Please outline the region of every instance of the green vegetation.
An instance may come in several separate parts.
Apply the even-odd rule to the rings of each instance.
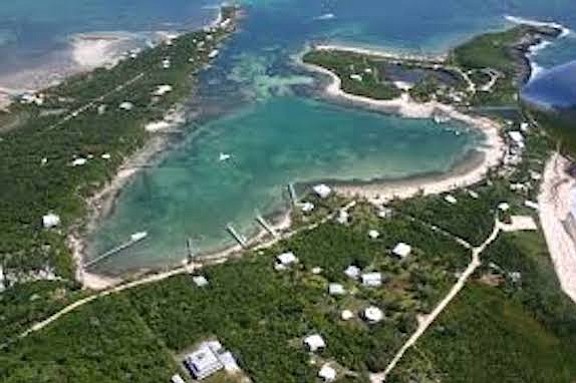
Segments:
[[[303,58],[304,63],[313,64],[322,67],[331,71],[337,75],[342,81],[342,89],[347,93],[371,98],[381,100],[387,100],[397,98],[400,94],[400,90],[388,79],[386,74],[378,64],[379,59],[371,56],[341,51],[317,50],[313,50],[306,53]]]
[[[38,281],[29,283],[20,284],[13,287],[0,294],[0,345],[17,334],[21,333],[35,323],[56,312],[82,295],[76,288],[75,284],[71,282],[49,281]]]
[[[162,44],[142,52],[137,58],[124,60],[111,69],[98,69],[90,73],[76,76],[56,87],[43,91],[44,101],[43,105],[15,103],[10,112],[16,116],[28,115],[19,126],[2,133],[0,143],[0,265],[10,274],[24,274],[39,270],[49,270],[65,278],[73,279],[73,265],[69,250],[65,243],[66,234],[81,224],[86,212],[85,200],[112,178],[121,163],[145,143],[149,135],[143,128],[148,121],[161,119],[168,110],[190,93],[193,83],[190,76],[204,67],[209,60],[209,55],[232,31],[217,27],[213,32],[202,31],[185,34],[173,40],[171,44]],[[59,228],[48,230],[42,228],[42,216],[52,211],[59,215],[63,222]],[[160,85],[170,85],[173,90],[163,95],[153,95]],[[88,162],[83,166],[71,166],[74,158],[84,158]],[[224,18],[234,17],[235,8],[224,8]],[[119,107],[123,102],[131,102],[132,110],[126,110]]]
[[[527,25],[521,25],[506,31],[483,34],[455,48],[451,53],[449,60],[450,64],[454,65],[471,74],[475,80],[482,80],[475,85],[486,84],[485,75],[480,74],[481,70],[490,69],[496,71],[500,74],[493,88],[489,91],[477,91],[472,102],[476,105],[516,105],[517,101],[518,85],[524,82],[527,74],[530,69],[527,60],[524,56],[529,46],[537,43],[545,38],[556,37],[561,31],[547,27],[538,27]]]
[[[478,281],[469,285],[415,348],[407,354],[406,358],[395,372],[390,382],[430,382],[437,378],[449,382],[570,382],[576,374],[576,307],[561,291],[542,237],[535,233],[505,234],[489,248],[485,256],[485,266],[478,274],[495,273],[488,265],[492,262],[499,266],[503,278],[499,285],[487,285]],[[509,276],[514,272],[520,272],[521,277],[518,282]]]
[[[76,382],[80,383],[145,382],[155,383],[166,381],[178,369],[168,350],[154,336],[131,306],[130,302],[121,296],[103,298],[81,308],[73,314],[62,318],[59,323],[44,330],[41,335],[33,335],[2,351],[0,355],[0,381],[7,383],[44,382]]]

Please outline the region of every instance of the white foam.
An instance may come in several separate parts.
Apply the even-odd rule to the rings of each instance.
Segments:
[[[314,18],[314,20],[322,21],[323,20],[330,20],[335,18],[336,17],[335,14],[331,13],[327,13],[322,15],[321,15]]]
[[[523,24],[535,26],[548,27],[556,28],[561,30],[561,34],[557,37],[562,38],[572,34],[572,30],[561,24],[556,22],[547,22],[536,20],[529,19],[517,16],[505,15],[505,19],[512,23],[517,24]]]

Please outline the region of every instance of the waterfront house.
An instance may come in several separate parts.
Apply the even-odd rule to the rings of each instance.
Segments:
[[[382,285],[382,279],[383,281],[382,274],[379,272],[371,272],[373,273],[368,273],[362,274],[361,278],[362,284],[366,287],[377,287]]]
[[[309,202],[303,202],[305,203],[301,204],[301,208],[302,212],[307,213],[309,213],[313,211],[315,207],[315,206],[313,203]]]
[[[323,199],[327,198],[331,195],[332,191],[332,189],[326,185],[324,184],[320,184],[313,187],[313,191],[317,194],[317,196]]]
[[[380,233],[376,230],[371,230],[368,232],[368,236],[372,239],[376,239],[380,237]]]
[[[203,276],[195,276],[192,278],[194,283],[199,287],[204,287],[208,285],[209,283],[207,279]]]
[[[312,352],[320,351],[326,348],[326,344],[323,338],[318,334],[314,334],[309,336],[304,339],[304,343],[309,351]]]
[[[405,243],[401,242],[397,244],[393,250],[393,254],[394,254],[402,259],[404,259],[410,255],[412,250],[412,247]]]

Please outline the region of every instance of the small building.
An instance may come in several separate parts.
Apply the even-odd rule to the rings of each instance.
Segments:
[[[153,95],[156,96],[162,96],[172,91],[173,89],[174,88],[170,85],[160,85],[154,90]]]
[[[384,208],[379,209],[378,214],[377,212],[378,217],[382,219],[386,219],[391,217],[393,213],[392,209],[383,207]]]
[[[346,291],[343,285],[336,283],[330,283],[328,287],[329,294],[333,296],[337,296],[344,295]]]
[[[317,275],[321,274],[323,270],[322,269],[321,267],[315,267],[311,269],[312,274]]]
[[[184,362],[186,366],[195,379],[201,380],[204,379],[218,371],[224,367],[213,350],[209,346],[205,341],[197,350],[192,353],[187,355]]]
[[[524,203],[525,206],[531,208],[535,210],[539,210],[539,206],[538,203],[528,200],[527,199]]]
[[[368,236],[372,239],[376,239],[380,237],[380,233],[376,230],[371,230],[368,232]]]
[[[277,263],[286,267],[298,262],[298,259],[293,252],[288,252],[280,254],[276,257],[277,261]]]
[[[332,191],[332,189],[328,186],[324,184],[320,184],[313,187],[313,191],[317,194],[317,196],[323,199],[327,198],[331,195]]]
[[[383,312],[379,308],[374,306],[370,306],[363,311],[363,315],[364,319],[370,323],[377,323],[383,320],[384,316]]]
[[[310,213],[315,209],[315,205],[313,203],[309,202],[305,202],[301,205],[300,209],[301,207],[302,212],[306,213]]]
[[[458,201],[457,200],[455,197],[449,194],[444,197],[444,199],[445,201],[451,204],[457,204]]]
[[[469,191],[468,192],[468,193],[472,198],[477,199],[479,198],[479,194],[476,192],[471,190]]]
[[[354,316],[354,314],[352,311],[348,310],[343,310],[341,314],[341,319],[345,321],[351,320]]]
[[[313,352],[320,351],[326,348],[326,344],[323,338],[318,334],[314,334],[309,336],[304,339],[304,343],[310,352]]]
[[[348,223],[349,219],[349,214],[346,210],[342,209],[341,209],[338,214],[337,219],[336,219],[339,224],[344,224]]]
[[[101,158],[106,160],[110,160],[111,158],[111,154],[107,153],[105,153],[101,155]]]
[[[42,218],[43,227],[47,229],[49,229],[60,225],[61,221],[61,218],[57,215],[53,213],[45,214]]]
[[[506,202],[502,202],[497,205],[498,209],[504,212],[508,211],[510,208],[510,207],[509,203]]]
[[[397,244],[393,250],[393,254],[394,254],[402,259],[404,259],[410,255],[412,250],[412,247],[405,243],[401,242]]]
[[[203,276],[193,276],[192,281],[199,287],[204,287],[208,285],[209,283],[207,279]]]
[[[508,132],[508,134],[511,139],[514,143],[514,144],[520,148],[524,148],[525,144],[524,143],[524,137],[520,131],[512,131]]]
[[[134,108],[134,104],[130,102],[126,101],[124,102],[122,102],[119,106],[119,108],[124,110],[129,111],[133,109]]]
[[[352,279],[358,279],[360,275],[361,271],[360,268],[354,265],[351,265],[347,267],[347,268],[344,272],[345,275]]]
[[[218,56],[219,52],[217,49],[215,49],[211,51],[208,56],[210,58],[208,59],[212,59]]]
[[[176,374],[172,376],[170,380],[171,383],[186,383],[184,379],[178,374]]]
[[[71,162],[71,166],[75,167],[82,166],[86,165],[88,161],[88,159],[80,157],[75,159]]]
[[[163,69],[169,69],[171,66],[171,60],[168,58],[166,58],[162,60],[162,65]]]
[[[373,273],[368,273],[362,274],[361,279],[363,285],[367,287],[378,287],[382,285],[383,278],[381,273],[379,272],[371,272]]]
[[[350,77],[350,79],[357,81],[362,81],[363,79],[361,75],[357,74],[351,74]]]
[[[318,373],[318,377],[322,379],[325,382],[333,382],[336,378],[336,370],[333,368],[328,364],[324,364]]]

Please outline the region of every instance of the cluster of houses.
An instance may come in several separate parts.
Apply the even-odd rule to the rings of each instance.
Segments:
[[[241,371],[232,353],[226,350],[218,340],[212,340],[201,343],[193,352],[186,355],[184,359],[184,365],[193,379],[202,380],[207,378],[218,372],[223,370],[230,374],[235,374]],[[180,374],[175,374],[171,379],[171,383],[186,383]]]

